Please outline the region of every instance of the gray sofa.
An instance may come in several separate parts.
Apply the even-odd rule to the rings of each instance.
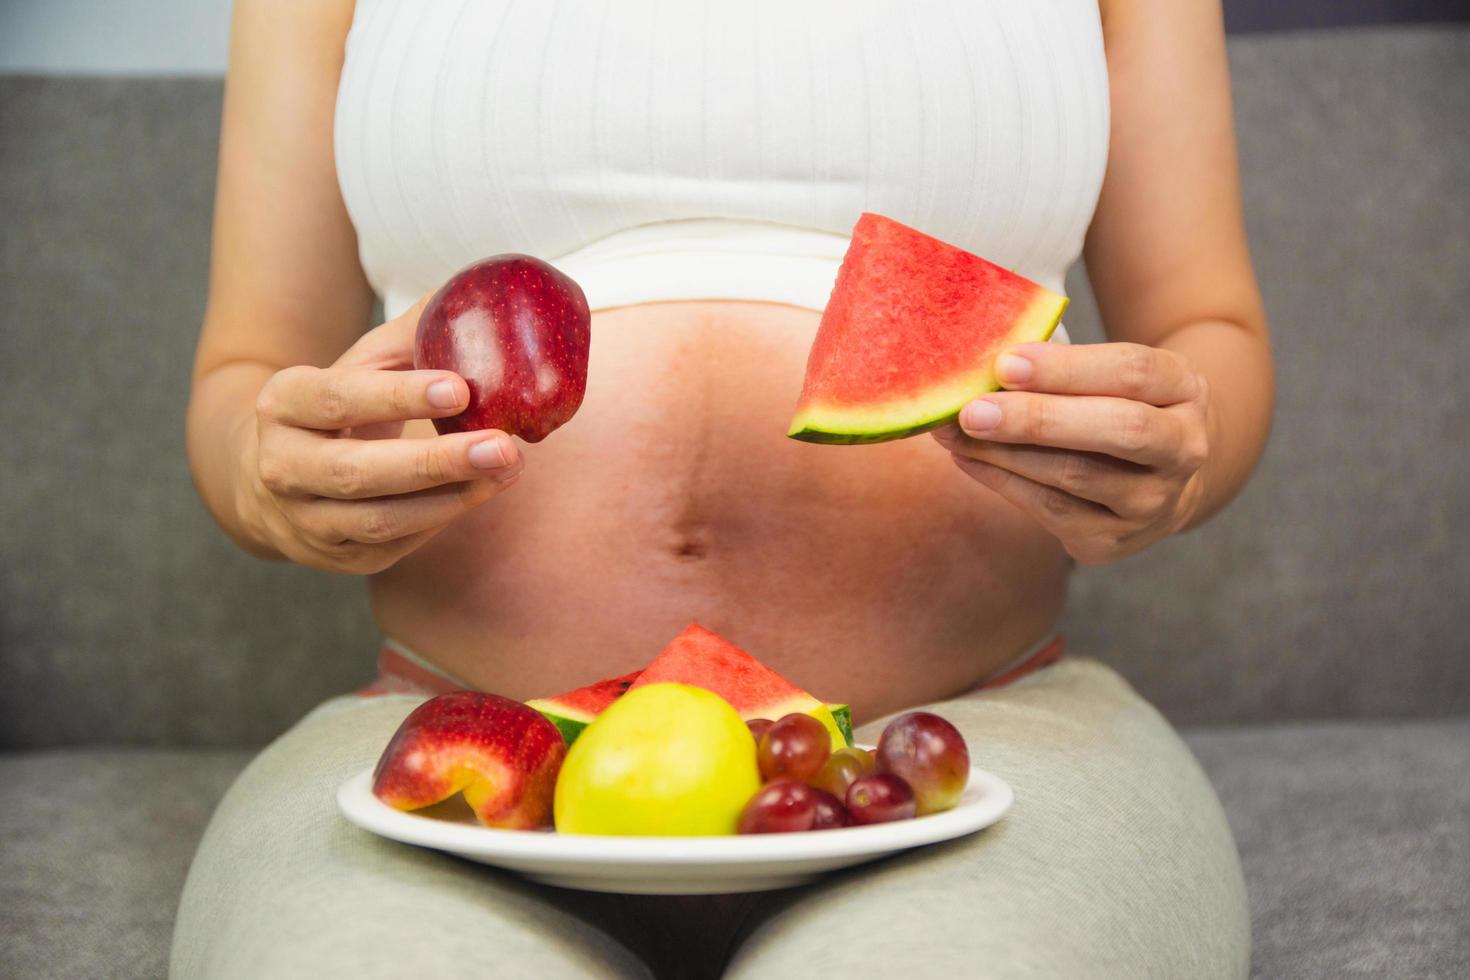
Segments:
[[[1378,29],[1240,38],[1231,42],[1249,226],[1277,341],[1280,393],[1277,428],[1259,475],[1241,499],[1212,525],[1122,564],[1078,574],[1066,626],[1073,647],[1113,662],[1184,731],[1220,790],[1241,847],[1253,906],[1258,977],[1470,977],[1470,438],[1470,69],[1470,30]],[[216,80],[0,78],[0,432],[0,977],[147,978],[163,974],[177,894],[212,805],[255,749],[319,701],[367,678],[375,639],[359,581],[254,561],[233,549],[195,500],[182,453],[182,418],[192,346],[202,307],[220,86]],[[1072,331],[1096,337],[1095,316],[1079,273]]]

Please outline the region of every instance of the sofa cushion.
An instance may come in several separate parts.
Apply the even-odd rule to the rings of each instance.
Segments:
[[[98,750],[11,751],[0,755],[0,937],[0,977],[66,980],[100,978],[151,980],[165,976],[173,920],[186,871],[214,806],[252,753],[235,750]]]
[[[1357,722],[1192,731],[1186,736],[1220,793],[1240,849],[1252,908],[1255,976],[1263,978],[1470,978],[1470,718],[1412,723]]]
[[[1263,727],[1189,732],[1188,739],[1220,791],[1242,852],[1254,919],[1254,975],[1261,978],[1438,977],[1470,976],[1470,762],[1470,720]],[[217,751],[70,750],[0,755],[0,935],[0,976],[59,980],[155,978],[164,975],[177,898],[190,859],[212,808],[249,754]]]

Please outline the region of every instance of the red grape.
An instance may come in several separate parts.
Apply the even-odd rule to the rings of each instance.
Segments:
[[[772,720],[763,718],[748,719],[747,724],[758,746],[762,738],[774,723]]]
[[[834,795],[838,799],[843,799],[851,783],[859,777],[876,771],[876,765],[873,756],[865,750],[852,747],[845,747],[837,750],[831,754],[811,781],[812,785]]]
[[[858,778],[849,788],[846,797],[847,809],[853,823],[860,825],[907,819],[915,816],[915,804],[913,792],[906,782],[899,777],[888,773],[875,773]]]
[[[844,805],[838,797],[821,789],[813,789],[814,799],[814,820],[811,830],[833,829],[848,826],[851,820]]]
[[[830,753],[830,737],[825,726],[815,718],[805,714],[791,713],[776,721],[759,741],[758,760],[762,780],[769,781],[787,778],[802,781],[808,781],[818,772]]]
[[[739,818],[737,828],[740,834],[794,832],[812,830],[816,815],[817,791],[803,783],[792,780],[783,780],[767,784],[758,791],[746,805]]]
[[[957,804],[967,783],[970,769],[968,748],[962,735],[952,724],[937,715],[926,712],[911,712],[901,716],[889,724],[881,735],[876,752],[877,770],[897,775],[909,784],[915,795],[916,813],[920,816],[949,809]]]

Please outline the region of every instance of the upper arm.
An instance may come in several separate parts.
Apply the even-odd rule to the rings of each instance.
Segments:
[[[223,112],[207,310],[196,361],[196,375],[230,362],[251,361],[278,366],[331,363],[366,327],[373,299],[357,258],[356,238],[338,188],[333,155],[333,116],[346,36],[353,12],[353,0],[236,0]]]
[[[1105,180],[1085,249],[1089,277],[1110,339],[1154,345],[1177,327],[1199,320],[1224,320],[1264,334],[1265,323],[1243,226],[1235,137],[1221,9],[1218,0],[1106,0],[1103,11],[1111,94],[1111,142]]]

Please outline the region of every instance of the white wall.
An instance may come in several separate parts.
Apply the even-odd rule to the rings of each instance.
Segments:
[[[226,60],[231,0],[0,0],[0,73],[173,74],[222,74]]]

